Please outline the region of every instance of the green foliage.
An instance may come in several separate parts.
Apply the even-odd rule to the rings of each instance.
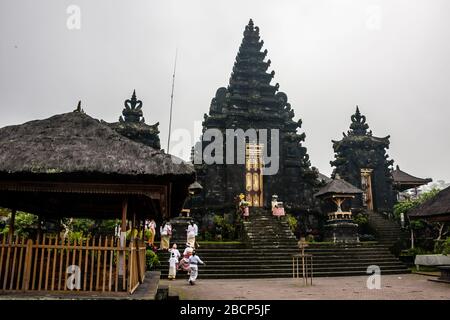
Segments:
[[[430,253],[428,252],[422,248],[418,247],[414,247],[416,248],[411,248],[407,250],[403,250],[400,255],[403,256],[414,256],[424,254]]]
[[[353,218],[354,223],[358,224],[358,226],[368,225],[368,217],[366,215],[359,213],[360,214],[356,214]]]
[[[0,207],[0,216],[4,216],[6,217],[10,214],[10,210],[3,208]]]
[[[27,213],[18,211],[15,217],[15,227],[14,234],[20,237],[28,237],[32,229],[37,227],[38,217],[32,214]],[[5,235],[9,233],[9,225],[6,225],[1,231],[0,229],[0,234]],[[8,218],[11,219],[11,212],[5,209],[2,209],[2,216],[8,212]]]
[[[412,220],[414,221],[410,221],[410,228],[414,230],[419,230],[425,228],[426,224],[423,220]]]
[[[399,221],[400,217],[401,212],[402,213],[406,214],[407,212],[413,208],[434,197],[438,194],[440,190],[436,188],[433,188],[433,189],[427,192],[422,193],[417,199],[410,199],[398,202],[398,203],[394,205],[394,215]]]
[[[296,217],[290,214],[287,214],[286,217],[289,227],[292,232],[295,232],[297,229],[298,225],[298,221]]]
[[[94,225],[94,221],[90,219],[73,219],[71,227],[72,227],[72,232],[75,233],[88,234]]]
[[[28,237],[32,229],[37,227],[38,221],[38,217],[32,214],[27,213],[19,211],[16,213],[15,222],[15,227],[14,234],[19,236],[20,237]],[[9,226],[7,224],[4,229],[0,231],[1,234],[8,234],[9,230]],[[11,217],[11,213],[9,213],[9,220]]]
[[[434,252],[437,254],[441,254],[448,255],[450,254],[450,237],[448,237],[444,240],[438,241],[436,241],[435,248]]]
[[[416,200],[403,200],[405,201],[401,201],[394,205],[393,211],[394,215],[394,217],[398,220],[400,220],[400,216],[402,212],[403,213],[406,215],[407,212],[419,204]]]
[[[155,252],[150,249],[147,249],[146,252],[146,266],[147,270],[151,270],[155,267],[160,265],[160,261],[158,256]]]
[[[95,231],[96,233],[107,234],[114,234],[115,227],[119,222],[119,220],[115,219],[111,220],[100,220],[96,222],[95,227],[96,230]]]
[[[214,218],[214,223],[216,227],[217,233],[217,234],[221,236],[222,239],[229,239],[233,238],[235,230],[235,226],[227,222],[225,218],[223,216],[219,215],[215,215]]]
[[[204,234],[203,238],[205,241],[209,241],[213,240],[213,237],[211,233],[207,231],[205,231]]]
[[[75,241],[86,240],[88,239],[88,237],[83,235],[85,234],[81,231],[76,231],[78,232],[69,232],[68,237],[68,238],[71,242]]]

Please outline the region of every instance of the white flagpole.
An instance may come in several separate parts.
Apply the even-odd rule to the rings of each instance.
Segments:
[[[172,120],[173,102],[174,90],[175,76],[176,72],[177,56],[177,50],[176,48],[175,60],[174,64],[174,68],[172,80],[171,100],[170,107],[169,126],[168,138],[167,147],[167,153],[171,152],[170,151],[170,140],[171,134]]]

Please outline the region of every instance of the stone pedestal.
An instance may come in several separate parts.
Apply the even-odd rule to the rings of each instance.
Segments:
[[[324,228],[324,241],[338,243],[355,243],[359,242],[358,233],[358,225],[352,222],[354,220],[332,220],[327,223]]]
[[[170,222],[172,226],[172,231],[171,244],[176,243],[178,247],[184,247],[187,241],[187,229],[189,224],[193,219],[192,217],[180,216],[170,220]]]

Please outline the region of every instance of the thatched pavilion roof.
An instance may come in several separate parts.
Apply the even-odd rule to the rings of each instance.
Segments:
[[[88,173],[112,175],[141,176],[158,177],[179,175],[194,176],[193,167],[180,159],[140,143],[131,140],[121,135],[106,125],[81,112],[71,112],[53,116],[47,119],[31,121],[20,125],[8,126],[0,129],[0,174],[24,173],[29,174],[55,174]]]
[[[426,201],[420,205],[414,208],[407,213],[410,219],[424,219],[432,221],[450,221],[450,187],[446,187],[448,188],[442,190],[434,197]]]
[[[397,165],[395,170],[393,171],[392,172],[392,176],[394,184],[394,185],[399,191],[403,191],[412,188],[418,187],[426,184],[432,181],[432,179],[430,178],[419,178],[411,175],[401,170],[400,169],[398,165]]]
[[[340,178],[335,178],[329,182],[315,194],[314,195],[315,197],[322,198],[335,195],[355,195],[363,193],[363,191],[344,180]]]

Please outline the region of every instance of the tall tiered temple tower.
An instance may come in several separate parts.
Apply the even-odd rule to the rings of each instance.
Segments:
[[[259,132],[257,142],[249,136],[242,142],[245,146],[245,163],[237,164],[208,164],[204,162],[196,164],[197,177],[204,190],[200,196],[204,207],[231,207],[236,196],[242,192],[254,207],[270,206],[272,195],[276,194],[286,207],[309,208],[313,200],[313,187],[316,183],[317,171],[311,167],[307,149],[301,145],[305,138],[305,133],[298,134],[297,130],[301,127],[301,120],[294,121],[294,112],[285,93],[278,91],[280,84],[271,85],[275,72],[268,72],[271,63],[270,59],[266,60],[267,50],[262,50],[264,42],[260,40],[259,29],[251,19],[243,32],[244,36],[235,61],[228,87],[219,88],[211,103],[209,113],[204,115],[203,134],[209,129],[217,129],[224,134],[224,159],[230,151],[226,149],[227,139],[226,130],[267,129],[267,143],[261,142]],[[268,175],[263,174],[267,168],[262,165],[264,152],[277,159],[279,168],[276,174]],[[196,145],[197,153],[205,150],[209,142],[202,141]],[[270,154],[273,143],[278,143],[280,152],[276,155]],[[278,130],[279,138],[274,141],[270,134],[273,129]],[[238,152],[235,148],[234,155],[235,159]],[[240,143],[236,140],[235,147]]]
[[[364,191],[362,197],[357,197],[352,204],[355,207],[364,207],[370,210],[381,211],[391,211],[393,206],[394,199],[393,186],[393,182],[391,173],[393,160],[389,160],[386,151],[389,147],[389,136],[382,138],[373,136],[366,121],[366,117],[360,113],[357,105],[356,112],[351,117],[352,122],[349,130],[340,141],[332,141],[335,154],[335,160],[329,163],[335,167],[333,175],[338,174],[342,178],[348,182]]]

